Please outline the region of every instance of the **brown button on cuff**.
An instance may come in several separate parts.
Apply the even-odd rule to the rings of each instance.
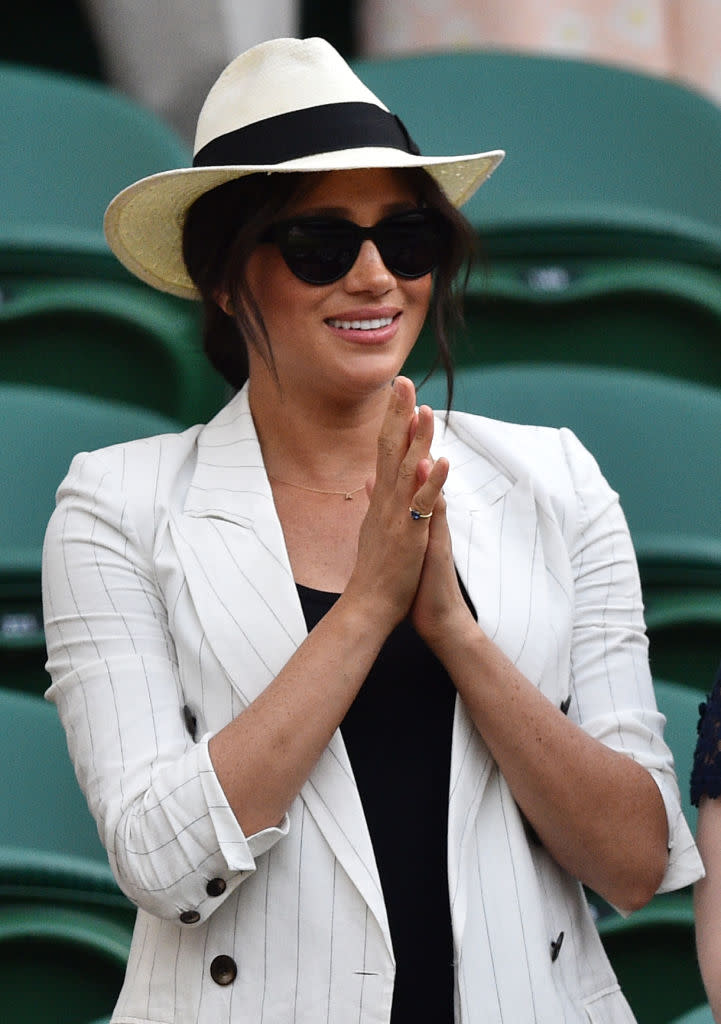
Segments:
[[[237,966],[233,958],[227,955],[218,955],[212,961],[210,967],[210,973],[213,980],[219,985],[224,986],[231,984],[235,979],[237,975]]]
[[[193,910],[188,910],[183,912],[179,915],[180,921],[184,924],[196,924],[200,919],[200,912]]]
[[[209,880],[206,886],[206,891],[209,897],[219,897],[226,891],[226,883],[224,879],[220,878],[214,878]]]

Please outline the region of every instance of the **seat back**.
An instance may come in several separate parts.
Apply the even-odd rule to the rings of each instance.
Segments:
[[[113,1009],[122,985],[130,944],[130,930],[91,911],[45,904],[16,904],[0,901],[0,990],[3,994],[3,1016],[14,1024],[90,1024]]]
[[[138,178],[173,167],[188,166],[190,155],[186,146],[167,125],[144,108],[102,83],[32,67],[0,62],[0,147],[4,155],[0,168],[0,271],[112,276],[126,279],[127,273],[112,256],[102,234],[103,213],[112,196]]]
[[[714,1018],[709,1003],[704,1003],[682,1014],[674,1019],[670,1024],[715,1024]]]
[[[457,365],[474,364],[573,362],[583,364],[645,370],[721,387],[721,277],[717,269],[666,259],[648,260],[618,254],[602,259],[538,254],[537,258],[492,259],[475,267],[464,301],[464,325],[455,338],[454,357]],[[436,345],[428,323],[407,360],[407,370],[417,374],[425,373],[435,360]]]
[[[210,364],[201,347],[200,305],[167,296],[140,283],[68,278],[31,278],[15,275],[0,281],[0,381],[49,386],[126,402],[159,412],[187,425],[211,419],[227,398],[227,384]]]
[[[697,726],[699,718],[699,705],[705,700],[706,692],[678,682],[654,678],[654,689],[659,709],[666,716],[665,739],[673,754],[680,791],[683,812],[694,834],[696,829],[697,810],[690,802],[690,780],[697,737]]]
[[[39,697],[0,688],[0,712],[4,726],[4,759],[2,795],[0,799],[0,847],[6,851],[32,850],[37,853],[46,852],[87,859],[103,866],[103,875],[107,864],[107,856],[100,842],[97,829],[81,792],[70,761],[66,739],[55,707]],[[12,856],[7,852],[0,861],[0,868],[12,867]],[[28,875],[33,875],[32,861],[28,863]]]
[[[646,622],[650,645],[649,649],[652,674],[656,677],[668,679],[705,693],[709,691],[717,672],[721,658],[721,588],[658,586],[648,585],[644,592]]]
[[[0,503],[0,579],[11,570],[33,572],[39,568],[44,531],[54,507],[55,491],[66,473],[74,454],[133,439],[184,429],[178,421],[144,408],[54,389],[0,384],[0,424],[3,440],[0,450],[0,480],[5,500]]]
[[[181,430],[183,425],[168,417],[140,407],[54,389],[0,383],[0,428],[4,440],[0,448],[0,490],[5,499],[0,502],[0,686],[42,693],[50,683],[43,667],[46,657],[42,619],[40,577],[43,536],[55,504],[55,494],[75,454],[132,439]]]
[[[704,1003],[705,994],[696,956],[693,906],[689,896],[659,897],[646,907],[625,918],[615,913],[599,920],[598,926],[605,948],[623,991],[631,1006],[638,1024],[666,1024],[678,1016]]]

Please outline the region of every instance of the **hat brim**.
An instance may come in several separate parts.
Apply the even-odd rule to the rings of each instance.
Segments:
[[[433,157],[410,154],[396,149],[361,148],[315,155],[268,166],[226,166],[177,169],[158,173],[142,179],[120,192],[110,203],[105,213],[104,228],[108,244],[121,263],[137,277],[157,289],[186,299],[198,299],[199,295],[186,270],[182,254],[182,237],[187,211],[201,195],[226,182],[255,173],[315,172],[350,169],[419,167],[425,169],[437,182],[451,203],[458,207],[467,201],[500,163],[505,154],[500,150],[455,157]]]

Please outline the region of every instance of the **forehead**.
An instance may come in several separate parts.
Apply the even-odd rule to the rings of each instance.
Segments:
[[[311,209],[332,209],[350,213],[361,207],[370,206],[380,209],[389,208],[418,201],[418,190],[412,186],[408,176],[399,170],[390,168],[374,168],[333,171],[311,176],[292,205],[295,212]]]

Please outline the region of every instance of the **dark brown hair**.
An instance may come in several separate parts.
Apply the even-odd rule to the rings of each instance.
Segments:
[[[268,226],[280,218],[291,202],[296,200],[317,181],[317,174],[297,173],[254,174],[232,180],[205,193],[190,207],[184,227],[183,254],[188,272],[200,294],[204,305],[203,344],[210,362],[234,389],[242,387],[248,376],[247,345],[254,345],[270,367],[274,368],[272,347],[260,311],[248,286],[245,273],[248,258]],[[448,200],[436,182],[423,169],[402,169],[402,173],[417,193],[419,203],[438,209],[450,225],[448,246],[434,274],[429,316],[437,344],[437,357],[428,375],[439,365],[444,369],[447,381],[448,405],[450,409],[453,393],[452,334],[462,323],[462,300],[473,252],[474,234],[467,221]],[[233,315],[228,315],[217,305],[217,297],[223,292],[230,297]]]

